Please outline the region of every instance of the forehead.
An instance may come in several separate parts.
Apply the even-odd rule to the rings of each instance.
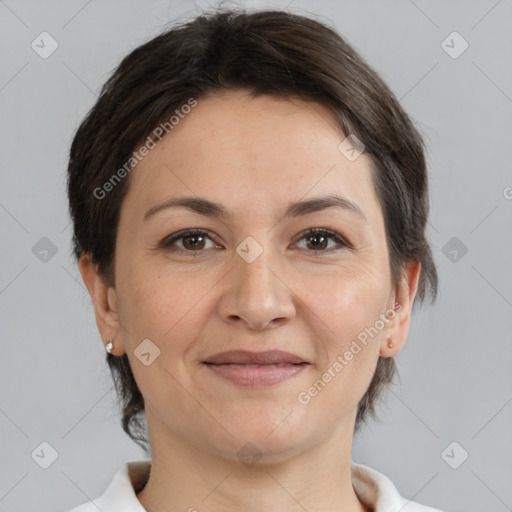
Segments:
[[[293,98],[281,98],[265,95],[253,97],[245,90],[230,90],[197,99],[197,105],[187,114],[181,114],[179,121],[132,171],[129,191],[124,203],[129,203],[131,207],[147,209],[166,199],[185,195],[206,197],[229,206],[238,212],[247,213],[249,204],[259,206],[261,212],[268,209],[270,205],[287,205],[291,201],[336,193],[360,205],[363,210],[370,210],[377,206],[372,183],[371,159],[363,153],[355,160],[350,162],[338,147],[346,137],[339,126],[335,114],[320,104]]]

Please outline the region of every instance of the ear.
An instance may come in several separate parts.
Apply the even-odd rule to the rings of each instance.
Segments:
[[[404,346],[408,336],[410,325],[413,304],[415,299],[421,270],[421,262],[413,260],[404,265],[401,279],[394,291],[389,311],[395,311],[394,317],[387,315],[390,319],[381,342],[380,352],[380,356],[385,357],[392,357],[398,353]],[[393,343],[390,349],[388,343]]]
[[[78,266],[84,282],[89,292],[93,303],[97,325],[104,344],[111,340],[114,342],[114,347],[110,354],[118,356],[123,354],[124,343],[115,343],[115,338],[120,333],[120,327],[117,309],[117,295],[114,287],[108,285],[103,278],[98,272],[97,265],[93,263],[89,255],[82,255],[79,259]]]

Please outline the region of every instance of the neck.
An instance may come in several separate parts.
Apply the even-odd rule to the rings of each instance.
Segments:
[[[289,512],[318,512],[322,511],[368,512],[353,489],[351,480],[350,467],[353,430],[343,429],[336,433],[326,442],[314,445],[300,452],[271,463],[264,463],[265,457],[250,466],[190,444],[182,438],[176,438],[148,415],[147,420],[153,453],[150,477],[147,484],[137,497],[147,512],[171,512],[178,511],[201,512],[222,510],[228,512],[243,510],[249,512],[281,512],[285,510]]]

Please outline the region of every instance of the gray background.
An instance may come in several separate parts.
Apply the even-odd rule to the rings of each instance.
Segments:
[[[392,387],[379,411],[383,423],[372,423],[354,441],[353,459],[387,474],[405,497],[450,511],[512,511],[512,441],[511,307],[512,183],[510,152],[512,129],[511,0],[451,1],[293,1],[267,2],[249,1],[246,6],[286,7],[309,11],[330,20],[384,77],[425,136],[429,149],[432,203],[429,231],[442,286],[437,304],[416,311],[408,343],[397,358],[402,382]],[[0,512],[62,511],[101,494],[122,462],[146,456],[121,430],[115,396],[89,298],[70,253],[71,234],[65,192],[67,154],[74,130],[96,99],[99,89],[122,57],[138,45],[159,33],[170,20],[199,13],[196,6],[208,7],[206,2],[175,1],[5,1],[0,1],[1,66],[0,70],[1,170],[0,215],[3,245],[0,284],[2,355],[0,362]],[[44,60],[30,46],[46,30],[60,45],[53,54]],[[47,470],[33,454],[43,441],[49,443],[59,456]],[[452,57],[464,47],[457,35],[442,43],[455,30],[470,46],[460,56]],[[42,252],[48,244],[47,236],[58,252]],[[459,445],[445,450],[455,440]],[[465,451],[470,455],[461,465]]]

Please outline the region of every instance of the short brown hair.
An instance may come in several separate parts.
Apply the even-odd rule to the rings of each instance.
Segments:
[[[365,145],[365,152],[372,159],[374,187],[384,215],[392,278],[395,285],[399,282],[404,263],[413,260],[422,262],[417,295],[422,304],[428,288],[433,302],[437,294],[437,273],[425,232],[429,206],[426,166],[423,140],[394,95],[378,75],[334,29],[309,17],[278,10],[249,11],[217,9],[175,26],[135,49],[125,57],[103,87],[98,100],[78,129],[71,146],[68,173],[68,194],[74,230],[73,247],[75,258],[88,254],[107,284],[115,285],[114,253],[121,205],[129,187],[129,175],[109,191],[108,201],[100,201],[94,192],[111,178],[155,128],[165,121],[190,98],[199,98],[213,91],[242,88],[250,90],[254,96],[262,94],[299,98],[320,103],[336,114],[341,128],[346,135],[353,134]],[[126,433],[143,448],[148,444],[143,424],[144,400],[136,383],[126,353],[119,358],[107,353],[107,359],[122,406],[122,425]],[[395,359],[380,357],[372,380],[358,407],[355,428],[356,433],[369,414],[376,419],[375,403],[383,388],[391,382],[396,372]]]

